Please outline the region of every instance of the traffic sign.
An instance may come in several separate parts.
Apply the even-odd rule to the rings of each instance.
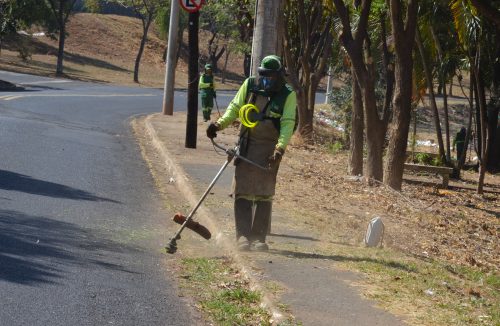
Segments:
[[[186,11],[190,13],[196,12],[200,10],[204,0],[179,0],[179,2],[182,8]]]

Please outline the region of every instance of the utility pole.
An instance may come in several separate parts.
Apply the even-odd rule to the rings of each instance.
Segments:
[[[256,76],[258,72],[258,67],[261,61],[265,56],[273,54],[280,56],[283,33],[283,20],[282,16],[283,0],[256,0],[255,23],[252,45],[251,75]]]
[[[175,66],[177,53],[176,52],[178,40],[179,18],[179,4],[178,0],[171,0],[171,7],[169,27],[168,43],[166,63],[166,69],[164,91],[162,109],[163,114],[168,115],[173,115],[174,99]]]
[[[199,48],[198,42],[199,20],[199,11],[189,13],[189,25],[188,29],[189,47],[188,76],[188,96],[187,103],[188,107],[186,128],[185,148],[196,148],[197,136],[198,99],[198,77],[199,79],[198,70]]]

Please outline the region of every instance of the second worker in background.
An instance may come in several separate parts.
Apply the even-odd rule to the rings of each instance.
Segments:
[[[199,83],[199,87],[201,98],[201,102],[203,117],[205,122],[210,120],[211,112],[213,108],[214,98],[216,98],[215,84],[212,69],[212,64],[206,64],[204,73],[200,76]]]

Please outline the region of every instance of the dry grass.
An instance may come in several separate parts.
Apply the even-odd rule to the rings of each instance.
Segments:
[[[133,70],[142,34],[142,27],[139,19],[121,16],[80,13],[71,17],[67,26],[68,34],[65,45],[64,72],[67,78],[125,85],[136,85],[133,81]],[[38,37],[34,38],[17,36],[13,39],[6,41],[5,48],[0,55],[0,69],[46,76],[54,76],[56,66],[58,42],[47,37]],[[160,39],[156,30],[152,28],[148,35],[148,39],[141,62],[139,73],[140,85],[148,87],[163,87],[165,66],[162,59],[166,44],[165,40]],[[239,84],[242,62],[240,57],[230,56],[228,66],[229,80],[221,88],[235,89]],[[176,87],[187,88],[187,79],[186,50],[183,50],[176,71]],[[20,47],[28,48],[31,53],[31,60],[24,61],[17,55]],[[200,37],[200,46],[201,56],[205,55],[205,44],[208,36],[207,32],[201,32]],[[183,38],[187,44],[187,34]],[[215,76],[219,82],[221,76]]]

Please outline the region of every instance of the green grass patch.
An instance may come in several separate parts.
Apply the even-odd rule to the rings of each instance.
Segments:
[[[198,301],[201,308],[215,325],[270,325],[270,314],[260,307],[261,297],[260,293],[249,289],[248,281],[244,279],[228,258],[186,258],[181,261],[183,272],[181,276],[183,288]]]

